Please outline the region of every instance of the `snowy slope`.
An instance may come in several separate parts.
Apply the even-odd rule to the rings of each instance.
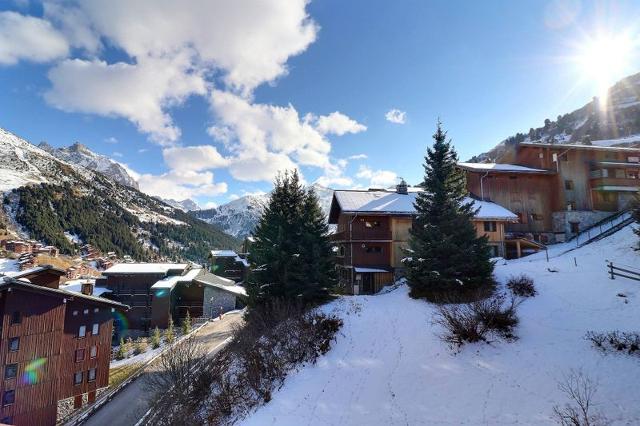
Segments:
[[[216,208],[197,211],[191,213],[196,217],[206,222],[216,226],[228,234],[241,238],[251,234],[255,228],[269,199],[269,194],[262,194],[258,195],[246,195]],[[316,191],[322,210],[328,215],[331,201],[333,194],[333,190],[316,184],[311,187]]]
[[[138,189],[138,184],[119,163],[104,155],[97,154],[85,146],[77,142],[68,147],[58,148],[54,148],[45,142],[41,142],[38,147],[48,152],[57,158],[69,163],[77,165],[103,174],[115,181],[124,185]]]
[[[432,323],[434,308],[426,302],[410,299],[405,286],[384,295],[344,297],[323,308],[341,315],[345,323],[333,348],[314,365],[305,367],[290,376],[271,401],[244,421],[243,425],[469,425],[554,424],[550,417],[554,405],[569,402],[557,388],[557,382],[573,368],[581,368],[601,384],[596,395],[597,408],[617,424],[640,424],[640,371],[638,359],[622,354],[602,354],[582,338],[587,330],[640,330],[640,283],[629,280],[608,280],[604,261],[610,257],[623,264],[640,265],[640,253],[629,248],[637,244],[637,238],[628,227],[606,239],[553,259],[548,264],[543,258],[533,261],[504,262],[496,268],[497,279],[502,282],[510,275],[524,272],[535,277],[539,295],[524,302],[521,308],[517,342],[467,345],[456,355],[436,337],[439,330]],[[618,296],[619,292],[627,295],[628,305]],[[548,272],[547,267],[555,268],[558,272]]]
[[[196,202],[191,199],[185,199],[180,201],[172,199],[159,198],[160,200],[174,208],[179,209],[185,212],[201,210],[201,208]]]

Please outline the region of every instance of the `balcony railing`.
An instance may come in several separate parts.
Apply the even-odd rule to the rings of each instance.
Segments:
[[[607,177],[593,178],[592,176],[591,183],[591,187],[608,186],[616,186],[639,187],[640,185],[640,179],[629,177],[618,178],[614,177]]]

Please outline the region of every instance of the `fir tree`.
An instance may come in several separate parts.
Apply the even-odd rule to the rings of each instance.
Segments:
[[[486,237],[478,237],[472,222],[475,212],[473,205],[465,201],[466,191],[464,176],[456,167],[457,155],[450,142],[446,140],[446,134],[438,123],[437,130],[433,137],[435,141],[432,148],[428,148],[424,163],[425,177],[422,185],[425,190],[417,194],[415,205],[417,216],[412,227],[407,260],[407,274],[412,297],[425,297],[430,300],[437,301],[443,298],[462,299],[476,296],[480,290],[489,290],[493,285],[492,273],[493,269]]]
[[[189,334],[191,331],[192,327],[192,323],[189,311],[188,310],[186,316],[183,320],[182,325],[182,329],[183,335]]]
[[[116,353],[116,359],[119,360],[125,359],[127,357],[128,353],[126,349],[126,345],[124,340],[122,337],[120,340],[119,347]]]
[[[254,234],[255,239],[249,258],[253,268],[247,287],[250,306],[257,306],[276,300],[298,301],[302,303],[316,302],[328,296],[328,288],[335,283],[335,273],[331,262],[331,249],[328,237],[328,227],[314,191],[306,191],[300,182],[298,174],[295,170],[293,173],[286,172],[276,178],[271,196]]]
[[[175,333],[173,320],[170,316],[168,324],[168,328],[165,331],[165,340],[167,344],[172,344],[175,340]]]
[[[152,335],[151,340],[151,344],[153,349],[156,349],[160,347],[161,343],[161,334],[159,328],[156,326]]]

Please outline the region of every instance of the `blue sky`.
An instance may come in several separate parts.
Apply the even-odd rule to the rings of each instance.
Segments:
[[[606,71],[609,82],[640,70],[635,42],[640,20],[640,6],[637,2],[543,1],[360,1],[316,0],[211,2],[139,1],[135,7],[125,0],[55,0],[44,2],[22,0],[0,2],[0,125],[34,143],[44,140],[57,147],[80,142],[127,165],[139,179],[142,189],[156,196],[196,199],[201,205],[220,204],[246,193],[269,190],[274,172],[283,167],[299,167],[307,182],[319,181],[334,188],[390,185],[401,176],[414,183],[422,177],[421,162],[439,116],[463,159],[487,150],[503,139],[586,104],[598,91],[604,76],[587,69],[583,60],[595,38],[615,39],[622,34],[633,41]],[[392,110],[405,117],[401,123],[388,121],[385,116]]]

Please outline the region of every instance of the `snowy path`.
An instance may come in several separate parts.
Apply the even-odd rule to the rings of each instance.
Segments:
[[[343,297],[325,308],[340,315],[345,322],[334,348],[315,365],[305,367],[290,376],[271,401],[242,423],[246,425],[469,425],[553,424],[550,418],[554,404],[563,404],[567,399],[557,390],[557,382],[572,368],[581,368],[601,384],[597,396],[598,408],[618,424],[640,424],[640,360],[626,355],[606,355],[592,348],[583,337],[587,330],[640,330],[640,283],[628,280],[608,280],[603,259],[611,258],[626,264],[640,264],[640,253],[629,250],[638,238],[627,228],[609,238],[571,252],[570,256],[532,262],[509,262],[496,268],[496,276],[501,282],[510,275],[524,272],[534,276],[540,294],[521,305],[521,324],[518,329],[519,340],[513,343],[467,345],[456,355],[437,338],[437,329],[432,323],[433,308],[426,302],[409,299],[406,286],[380,296]],[[627,303],[617,293],[627,294]]]

